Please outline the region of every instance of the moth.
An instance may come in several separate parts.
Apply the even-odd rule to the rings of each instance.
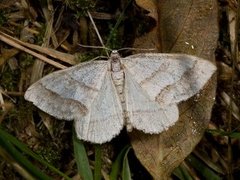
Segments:
[[[105,143],[120,133],[125,125],[130,132],[134,128],[146,133],[155,134],[166,130],[171,126],[175,124],[179,117],[178,103],[186,100],[199,92],[211,77],[216,70],[216,66],[210,62],[201,58],[189,55],[181,54],[173,54],[147,53],[137,54],[121,58],[118,52],[113,50],[107,62],[103,60],[81,63],[78,65],[62,70],[54,72],[44,77],[29,87],[25,94],[25,99],[31,102],[40,109],[53,116],[59,119],[70,120],[74,120],[75,129],[78,138],[87,141],[94,143]]]

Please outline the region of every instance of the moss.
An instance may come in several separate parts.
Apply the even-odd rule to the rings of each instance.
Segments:
[[[39,147],[37,151],[36,152],[39,156],[47,161],[51,164],[54,164],[55,168],[57,166],[56,163],[61,159],[61,155],[58,149],[49,143],[45,143],[46,145],[47,146],[43,146]]]
[[[123,42],[122,42],[123,40],[119,32],[118,26],[117,28],[112,25],[114,24],[109,24],[110,33],[108,37],[107,46],[108,47],[112,49],[118,49],[122,47]]]
[[[65,5],[71,9],[71,10],[75,11],[76,15],[77,18],[81,16],[85,16],[87,11],[88,11],[94,8],[95,7],[95,3],[93,1],[89,0],[66,0],[65,3]]]
[[[10,67],[6,66],[6,67],[3,72],[2,72],[0,76],[0,80],[2,88],[7,90],[10,91],[17,91],[18,85],[20,78],[20,73],[19,69],[15,70],[11,70]]]
[[[21,55],[23,56],[21,56],[19,64],[20,64],[20,67],[24,69],[33,64],[34,60],[33,56],[30,55],[25,53],[23,54]]]

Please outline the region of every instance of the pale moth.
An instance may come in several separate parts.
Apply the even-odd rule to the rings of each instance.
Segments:
[[[215,65],[208,61],[198,57],[181,54],[169,54],[151,53],[137,54],[121,58],[116,50],[113,50],[108,61],[99,61],[87,62],[62,70],[54,72],[44,77],[29,87],[25,94],[25,99],[32,102],[39,108],[49,114],[59,119],[70,120],[74,120],[76,133],[78,138],[87,141],[94,143],[105,143],[120,133],[121,129],[126,126],[128,131],[135,128],[146,133],[155,134],[166,130],[178,120],[179,114],[177,104],[182,101],[186,100],[199,92],[210,78],[216,69]]]

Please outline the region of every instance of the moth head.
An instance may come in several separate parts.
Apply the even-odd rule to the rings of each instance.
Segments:
[[[111,53],[110,57],[111,61],[116,62],[118,62],[120,58],[120,56],[117,50],[113,50]]]

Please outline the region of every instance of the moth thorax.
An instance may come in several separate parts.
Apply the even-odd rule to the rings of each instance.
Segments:
[[[118,53],[116,52],[118,51],[113,51],[110,58],[111,58],[111,64],[112,78],[115,86],[122,102],[123,99],[123,88],[124,74],[123,69],[121,67],[120,57]]]
[[[111,69],[114,73],[115,72],[121,71],[121,65],[120,60],[116,60],[118,61],[111,61]]]
[[[124,73],[122,68],[121,67],[120,61],[113,61],[111,62],[112,70],[112,78],[118,94],[121,102],[123,106],[123,103],[125,103],[124,92],[123,94],[124,86]]]

